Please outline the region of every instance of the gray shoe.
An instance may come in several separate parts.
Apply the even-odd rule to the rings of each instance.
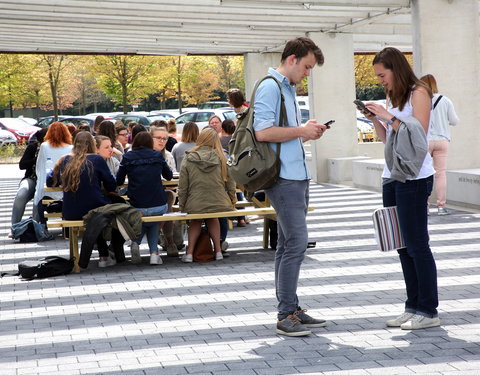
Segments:
[[[403,324],[409,321],[415,314],[407,312],[404,312],[399,316],[393,319],[387,320],[386,325],[389,327],[399,327]]]
[[[431,318],[424,316],[416,314],[410,319],[410,320],[404,323],[400,326],[402,330],[411,330],[422,329],[440,326],[440,319],[437,317]]]
[[[443,207],[439,207],[438,210],[438,215],[440,216],[449,215],[449,211],[445,208]]]
[[[312,333],[309,329],[300,323],[298,316],[292,314],[286,317],[285,319],[277,321],[276,333],[279,334],[292,337],[306,336]]]
[[[130,250],[131,252],[131,262],[134,264],[138,264],[142,262],[140,254],[140,250],[139,245],[137,242],[133,241],[131,244]]]
[[[309,328],[322,327],[326,326],[326,321],[322,319],[317,319],[312,317],[307,314],[306,313],[307,310],[303,309],[305,310],[299,310],[295,312],[294,311],[294,315],[298,317],[302,325]]]

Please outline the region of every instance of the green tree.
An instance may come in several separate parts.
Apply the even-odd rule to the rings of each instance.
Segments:
[[[152,74],[155,70],[155,62],[153,57],[147,56],[106,55],[108,56],[94,56],[95,63],[91,67],[91,72],[96,75],[98,84],[108,96],[118,103],[121,103],[124,113],[127,113],[130,105],[137,104],[144,98],[156,91],[152,79]]]
[[[13,108],[21,105],[24,101],[22,94],[23,90],[24,77],[28,76],[28,68],[25,63],[26,59],[25,55],[9,54],[2,54],[0,57],[0,105],[7,106],[9,107],[11,117],[13,114]]]
[[[184,97],[188,103],[192,103],[197,106],[203,102],[206,101],[219,98],[215,96],[214,91],[218,88],[219,80],[218,75],[214,73],[215,65],[213,59],[198,56],[192,57],[187,59],[188,69],[183,70],[183,89]]]
[[[219,77],[218,89],[224,92],[228,91],[231,88],[239,88],[243,93],[245,89],[244,76],[244,60],[243,56],[216,56],[215,59],[216,65],[217,63],[216,73]]]

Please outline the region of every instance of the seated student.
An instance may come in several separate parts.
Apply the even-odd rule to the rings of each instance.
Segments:
[[[112,148],[113,152],[113,157],[120,161],[121,161],[124,152],[123,147],[117,144],[116,133],[115,126],[113,122],[108,120],[105,120],[100,123],[96,135],[100,135],[108,137],[111,141]]]
[[[177,128],[176,123],[174,118],[171,118],[167,120],[166,128],[169,135],[169,138],[166,146],[167,150],[171,152],[173,148],[178,141],[179,141],[177,133]]]
[[[177,171],[181,171],[181,165],[186,152],[194,147],[199,134],[199,129],[196,123],[189,121],[184,126],[182,130],[182,141],[174,145],[172,152],[173,158],[174,156]]]
[[[229,143],[235,130],[235,123],[233,120],[227,119],[222,122],[220,137],[221,144],[223,149],[228,153],[229,149]]]
[[[139,209],[144,216],[152,216],[163,215],[168,210],[167,198],[162,181],[162,176],[167,180],[171,180],[173,175],[164,158],[162,153],[153,149],[153,139],[149,132],[143,131],[133,137],[132,150],[126,153],[123,157],[117,176],[117,184],[120,185],[124,183],[126,177],[128,176],[128,190],[127,194],[131,203],[135,208]],[[158,251],[158,242],[159,234],[157,222],[142,223],[142,234],[131,246],[132,262],[138,263],[141,262],[139,246],[145,233],[146,233],[150,252],[150,264],[154,265],[163,263]]]
[[[117,158],[113,157],[114,152],[110,138],[102,135],[98,135],[94,137],[96,145],[97,154],[103,157],[107,164],[107,165],[111,172],[113,176],[116,176],[119,168],[120,162]]]
[[[62,186],[63,194],[63,200],[62,215],[65,220],[82,220],[83,216],[92,209],[112,203],[104,195],[102,187],[108,192],[116,192],[116,182],[105,161],[101,156],[96,154],[95,140],[90,132],[82,131],[76,135],[72,152],[59,160],[55,167],[52,175],[47,176],[47,186]],[[101,235],[97,239],[98,249],[100,257],[99,267],[107,267],[116,264],[116,260],[110,257],[107,243]],[[116,254],[123,253],[123,236],[116,230],[112,230],[112,249]]]
[[[128,139],[129,133],[127,127],[123,125],[123,123],[119,120],[117,120],[115,124],[117,147],[122,153],[123,155],[128,149]],[[121,123],[117,125],[117,122]]]
[[[235,199],[235,183],[228,173],[226,163],[226,156],[222,150],[219,137],[216,131],[211,128],[205,128],[201,132],[193,149],[187,152],[181,167],[178,190],[180,211],[190,213],[203,213],[227,211],[234,209]],[[188,245],[186,253],[182,257],[182,262],[193,262],[193,252],[201,230],[202,220],[191,220],[188,229]],[[216,260],[223,260],[220,239],[220,230],[219,219],[205,219],[211,239],[213,240]]]

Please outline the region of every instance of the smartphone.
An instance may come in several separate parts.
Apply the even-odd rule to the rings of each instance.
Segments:
[[[362,111],[364,111],[368,113],[373,115],[373,113],[367,109],[364,103],[360,100],[357,99],[352,102]]]
[[[327,126],[327,128],[331,128],[330,127],[335,121],[336,120],[331,120],[327,122],[323,125]]]

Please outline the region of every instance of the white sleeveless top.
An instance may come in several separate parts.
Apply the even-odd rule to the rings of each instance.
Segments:
[[[416,180],[425,178],[435,174],[435,171],[433,167],[432,159],[431,155],[427,152],[418,176],[415,178],[410,178],[407,180]],[[411,102],[411,95],[410,98],[401,112],[398,108],[393,108],[390,103],[387,108],[388,112],[392,114],[396,117],[400,119],[405,118],[412,117],[413,112],[413,108]],[[385,162],[382,178],[389,179],[391,178],[391,173]],[[387,139],[392,130],[391,125],[387,125],[386,131]],[[427,143],[429,140],[429,132],[427,132]],[[430,123],[429,128],[430,130]]]

